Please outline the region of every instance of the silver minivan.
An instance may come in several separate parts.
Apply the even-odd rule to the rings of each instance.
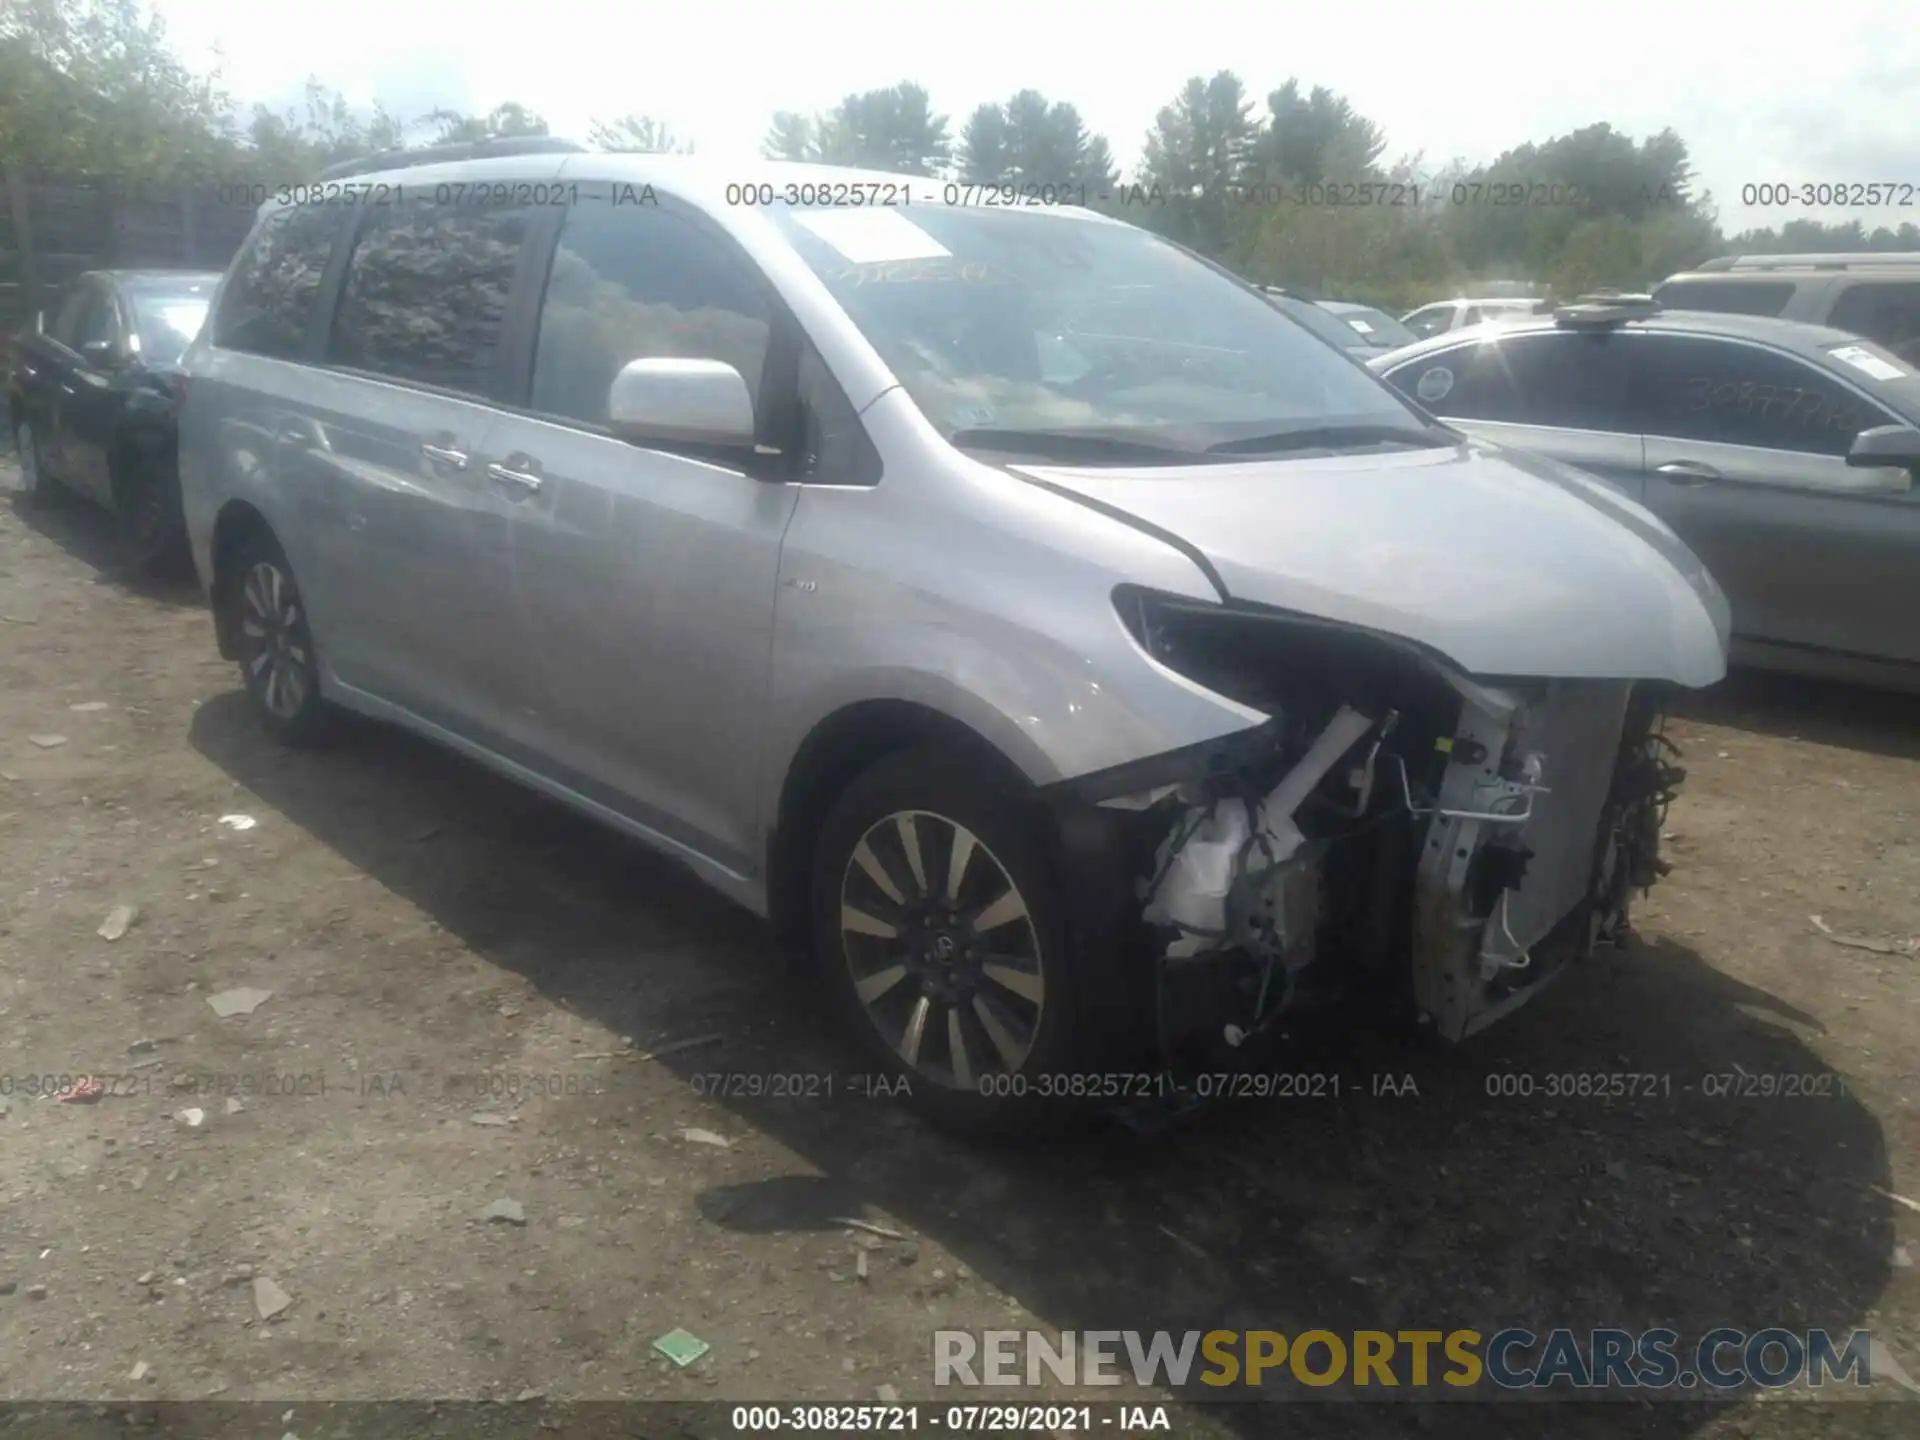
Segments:
[[[415,730],[666,852],[805,951],[854,1038],[936,1116],[967,1124],[1026,1123],[1043,1103],[1141,1099],[1265,1052],[1282,1017],[1330,995],[1358,996],[1457,1040],[1513,1009],[1576,957],[1621,935],[1630,894],[1660,874],[1659,818],[1680,777],[1659,720],[1664,696],[1723,676],[1728,612],[1715,582],[1657,518],[1576,470],[1472,440],[1440,424],[1211,263],[1122,221],[922,178],[767,163],[750,175],[691,158],[596,154],[558,145],[532,154],[382,160],[383,169],[313,184],[264,209],[187,360],[180,463],[187,523],[219,638],[271,733],[297,745],[345,710]]]

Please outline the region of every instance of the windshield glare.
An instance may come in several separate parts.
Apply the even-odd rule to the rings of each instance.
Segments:
[[[213,281],[200,281],[163,288],[155,286],[128,287],[140,344],[141,357],[149,364],[172,364],[179,359],[206,319],[214,285]]]
[[[1421,436],[1425,427],[1391,390],[1258,294],[1145,231],[1058,212],[919,206],[861,212],[775,209],[776,223],[883,358],[930,421],[948,435],[967,430],[1094,434],[1198,452],[1220,441],[1315,427],[1386,426]]]

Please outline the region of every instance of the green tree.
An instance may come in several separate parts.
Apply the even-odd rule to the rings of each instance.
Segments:
[[[1158,189],[1166,200],[1164,207],[1151,207],[1139,218],[1179,240],[1216,257],[1225,254],[1259,132],[1242,81],[1231,72],[1221,71],[1210,79],[1190,78],[1174,102],[1161,110],[1146,138],[1140,170],[1141,182]]]
[[[768,133],[762,144],[762,154],[769,159],[800,162],[818,160],[818,143],[814,119],[800,113],[783,111],[774,113]]]
[[[978,106],[963,129],[958,162],[963,177],[979,183],[1086,187],[1090,197],[1108,194],[1118,180],[1106,139],[1088,132],[1075,106],[1065,102],[1050,103],[1038,91],[1021,90],[1003,105]]]
[[[1809,219],[1786,222],[1778,231],[1768,228],[1744,231],[1725,241],[1725,254],[1768,254],[1920,251],[1920,227],[1909,220],[1898,227],[1879,226],[1869,233],[1859,221],[1825,223]]]
[[[694,153],[694,146],[675,135],[670,126],[652,117],[637,113],[627,115],[611,122],[598,120],[591,121],[589,136],[591,142],[597,149],[621,153],[677,154],[688,155]]]
[[[0,161],[23,172],[154,181],[213,178],[230,162],[235,147],[230,103],[214,75],[196,75],[178,60],[167,44],[164,23],[138,0],[0,0]]]
[[[483,116],[471,116],[447,109],[435,109],[424,118],[437,128],[431,143],[444,144],[474,141],[494,138],[544,136],[550,133],[546,120],[519,103],[510,101],[502,103]]]
[[[949,162],[951,148],[946,117],[934,114],[927,91],[915,83],[905,82],[894,86],[847,96],[832,110],[812,123],[813,153],[805,157],[831,164],[855,166],[906,174],[929,176],[940,174]]]
[[[1253,148],[1253,161],[1269,180],[1312,184],[1329,180],[1350,181],[1377,177],[1377,162],[1387,146],[1379,126],[1359,114],[1345,98],[1318,85],[1303,99],[1297,80],[1291,78],[1268,96],[1269,117]]]
[[[244,136],[243,167],[273,182],[302,178],[330,164],[399,147],[403,142],[404,124],[376,104],[370,116],[358,115],[341,95],[311,76],[306,83],[303,110],[278,112],[257,104]]]

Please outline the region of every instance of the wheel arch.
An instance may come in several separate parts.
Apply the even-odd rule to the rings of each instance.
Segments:
[[[261,534],[277,540],[271,525],[262,512],[245,499],[230,499],[220,509],[212,531],[210,592],[219,654],[223,659],[236,660],[239,654],[229,598],[237,576],[236,560],[247,541]]]
[[[820,720],[801,741],[785,771],[767,844],[767,908],[776,937],[785,946],[804,947],[809,932],[808,881],[814,844],[835,800],[856,776],[884,757],[924,745],[943,745],[971,758],[1018,790],[1031,790],[1031,780],[1014,760],[971,725],[916,700],[870,699],[847,704]]]

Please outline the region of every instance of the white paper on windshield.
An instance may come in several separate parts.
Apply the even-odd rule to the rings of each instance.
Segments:
[[[1348,322],[1352,328],[1363,334],[1373,334],[1373,328],[1364,320],[1351,317]]]
[[[1909,372],[1859,346],[1849,346],[1835,349],[1829,352],[1834,358],[1850,365],[1875,379],[1886,381],[1907,378]]]
[[[796,215],[795,220],[855,264],[882,263],[947,257],[952,253],[896,209],[882,207],[821,209]]]

